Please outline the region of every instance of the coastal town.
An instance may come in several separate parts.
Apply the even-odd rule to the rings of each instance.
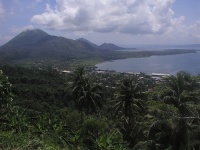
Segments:
[[[105,86],[103,87],[115,89],[119,82],[120,83],[122,80],[127,79],[132,79],[137,82],[139,82],[146,86],[146,88],[151,85],[156,83],[160,83],[166,81],[167,78],[171,76],[170,74],[160,73],[156,73],[146,74],[142,72],[119,72],[112,70],[105,70],[93,69],[89,69],[85,71],[88,75],[89,76],[93,78],[90,78],[100,85]],[[63,70],[62,69],[61,74],[68,76],[73,75],[73,72],[75,71],[69,70]]]

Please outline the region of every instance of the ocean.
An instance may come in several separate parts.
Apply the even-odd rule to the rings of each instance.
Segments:
[[[175,75],[178,71],[186,71],[193,75],[197,75],[200,74],[200,51],[197,51],[197,53],[191,53],[174,55],[156,56],[147,57],[139,58],[132,58],[117,60],[110,61],[101,63],[96,65],[97,69],[104,70],[113,70],[119,72],[132,72],[136,73],[139,72],[143,72],[147,74],[158,73],[162,73]],[[154,49],[150,49],[148,50],[152,50]],[[189,49],[188,46],[187,49]]]

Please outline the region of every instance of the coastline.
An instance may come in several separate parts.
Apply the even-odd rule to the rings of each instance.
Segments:
[[[158,55],[154,55],[142,57],[129,58],[112,60],[101,62],[95,65],[96,70],[113,70],[117,72],[123,72],[127,73],[130,72],[132,73],[143,72],[147,74],[157,73],[160,74],[167,74],[174,75],[179,71],[188,71],[190,74],[190,72],[195,75],[199,74],[198,70],[200,70],[199,68],[195,68],[197,65],[199,61],[197,57],[198,55],[199,57],[199,51],[197,50],[193,50],[191,51],[185,51],[181,53],[174,53]],[[192,65],[190,65],[190,60],[191,58],[191,61],[195,61],[196,58],[198,62]],[[185,67],[184,69],[184,65],[188,65]],[[163,57],[158,57],[160,56],[165,56]],[[194,59],[191,57],[195,57]],[[189,68],[189,71],[187,69]],[[186,58],[189,57],[188,59]],[[183,61],[185,60],[186,62]],[[188,67],[189,64],[190,66]]]

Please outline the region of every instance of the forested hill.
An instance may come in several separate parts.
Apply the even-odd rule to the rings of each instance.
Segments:
[[[0,149],[5,150],[13,149],[18,150],[31,150],[38,149],[47,150],[51,149],[62,150],[200,150],[200,143],[199,139],[200,135],[200,75],[196,76],[191,76],[188,72],[180,71],[175,75],[163,77],[160,81],[152,77],[143,73],[136,75],[132,74],[109,72],[100,73],[96,72],[92,72],[83,67],[76,68],[71,74],[65,75],[60,73],[54,69],[48,68],[44,69],[32,68],[27,68],[19,66],[0,65],[0,93],[1,97],[0,110]]]
[[[110,52],[110,50],[114,50],[116,46],[112,48],[108,48],[108,50],[105,46],[103,49],[99,46],[98,46],[87,40],[76,40],[68,39],[63,37],[53,36],[39,29],[36,29],[32,30],[27,30],[21,33],[15,37],[10,41],[4,45],[0,47],[0,61],[11,61],[29,59],[39,59],[43,58],[48,59],[48,58],[53,59],[61,59],[63,58],[69,60],[69,59],[80,58],[99,56],[100,56],[107,52]]]
[[[63,37],[53,36],[39,29],[32,30],[27,30],[21,33],[15,37],[10,41],[4,45],[0,47],[0,62],[7,63],[14,63],[35,64],[35,63],[54,64],[57,62],[62,63],[71,62],[71,60],[78,60],[82,59],[86,60],[90,59],[107,61],[108,60],[122,59],[126,58],[135,57],[146,57],[154,55],[167,55],[196,52],[193,50],[177,50],[177,49],[169,51],[170,50],[164,51],[134,51],[130,52],[124,51],[115,51],[120,50],[125,49],[110,43],[105,43],[99,46],[85,39],[80,39],[76,40],[68,39]]]
[[[101,49],[105,49],[114,50],[126,50],[131,49],[132,50],[137,48],[125,48],[117,46],[111,43],[104,43],[98,47]]]
[[[59,57],[68,58],[74,58],[93,53],[98,51],[93,47],[86,43],[82,43],[78,41],[69,39],[63,37],[59,37],[50,35],[39,29],[34,29],[36,30],[28,30],[21,33],[0,48],[0,60],[3,61],[27,59],[36,58],[61,58]]]
[[[130,49],[133,50],[137,48],[128,48],[120,47],[114,44],[110,43],[104,43],[98,46],[98,45],[93,43],[88,40],[83,38],[78,38],[80,39],[76,39],[81,42],[85,42],[89,44],[93,47],[98,49],[111,50],[128,50]]]

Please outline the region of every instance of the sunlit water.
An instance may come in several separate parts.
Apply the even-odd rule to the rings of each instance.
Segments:
[[[111,61],[98,64],[95,66],[99,68],[97,69],[106,70],[114,70],[118,72],[143,72],[148,74],[155,73],[160,73],[175,74],[179,71],[186,71],[192,74],[193,75],[198,75],[200,72],[200,53],[199,51],[196,53],[182,54],[176,55],[156,56],[147,57],[139,58],[134,58],[118,60]]]

